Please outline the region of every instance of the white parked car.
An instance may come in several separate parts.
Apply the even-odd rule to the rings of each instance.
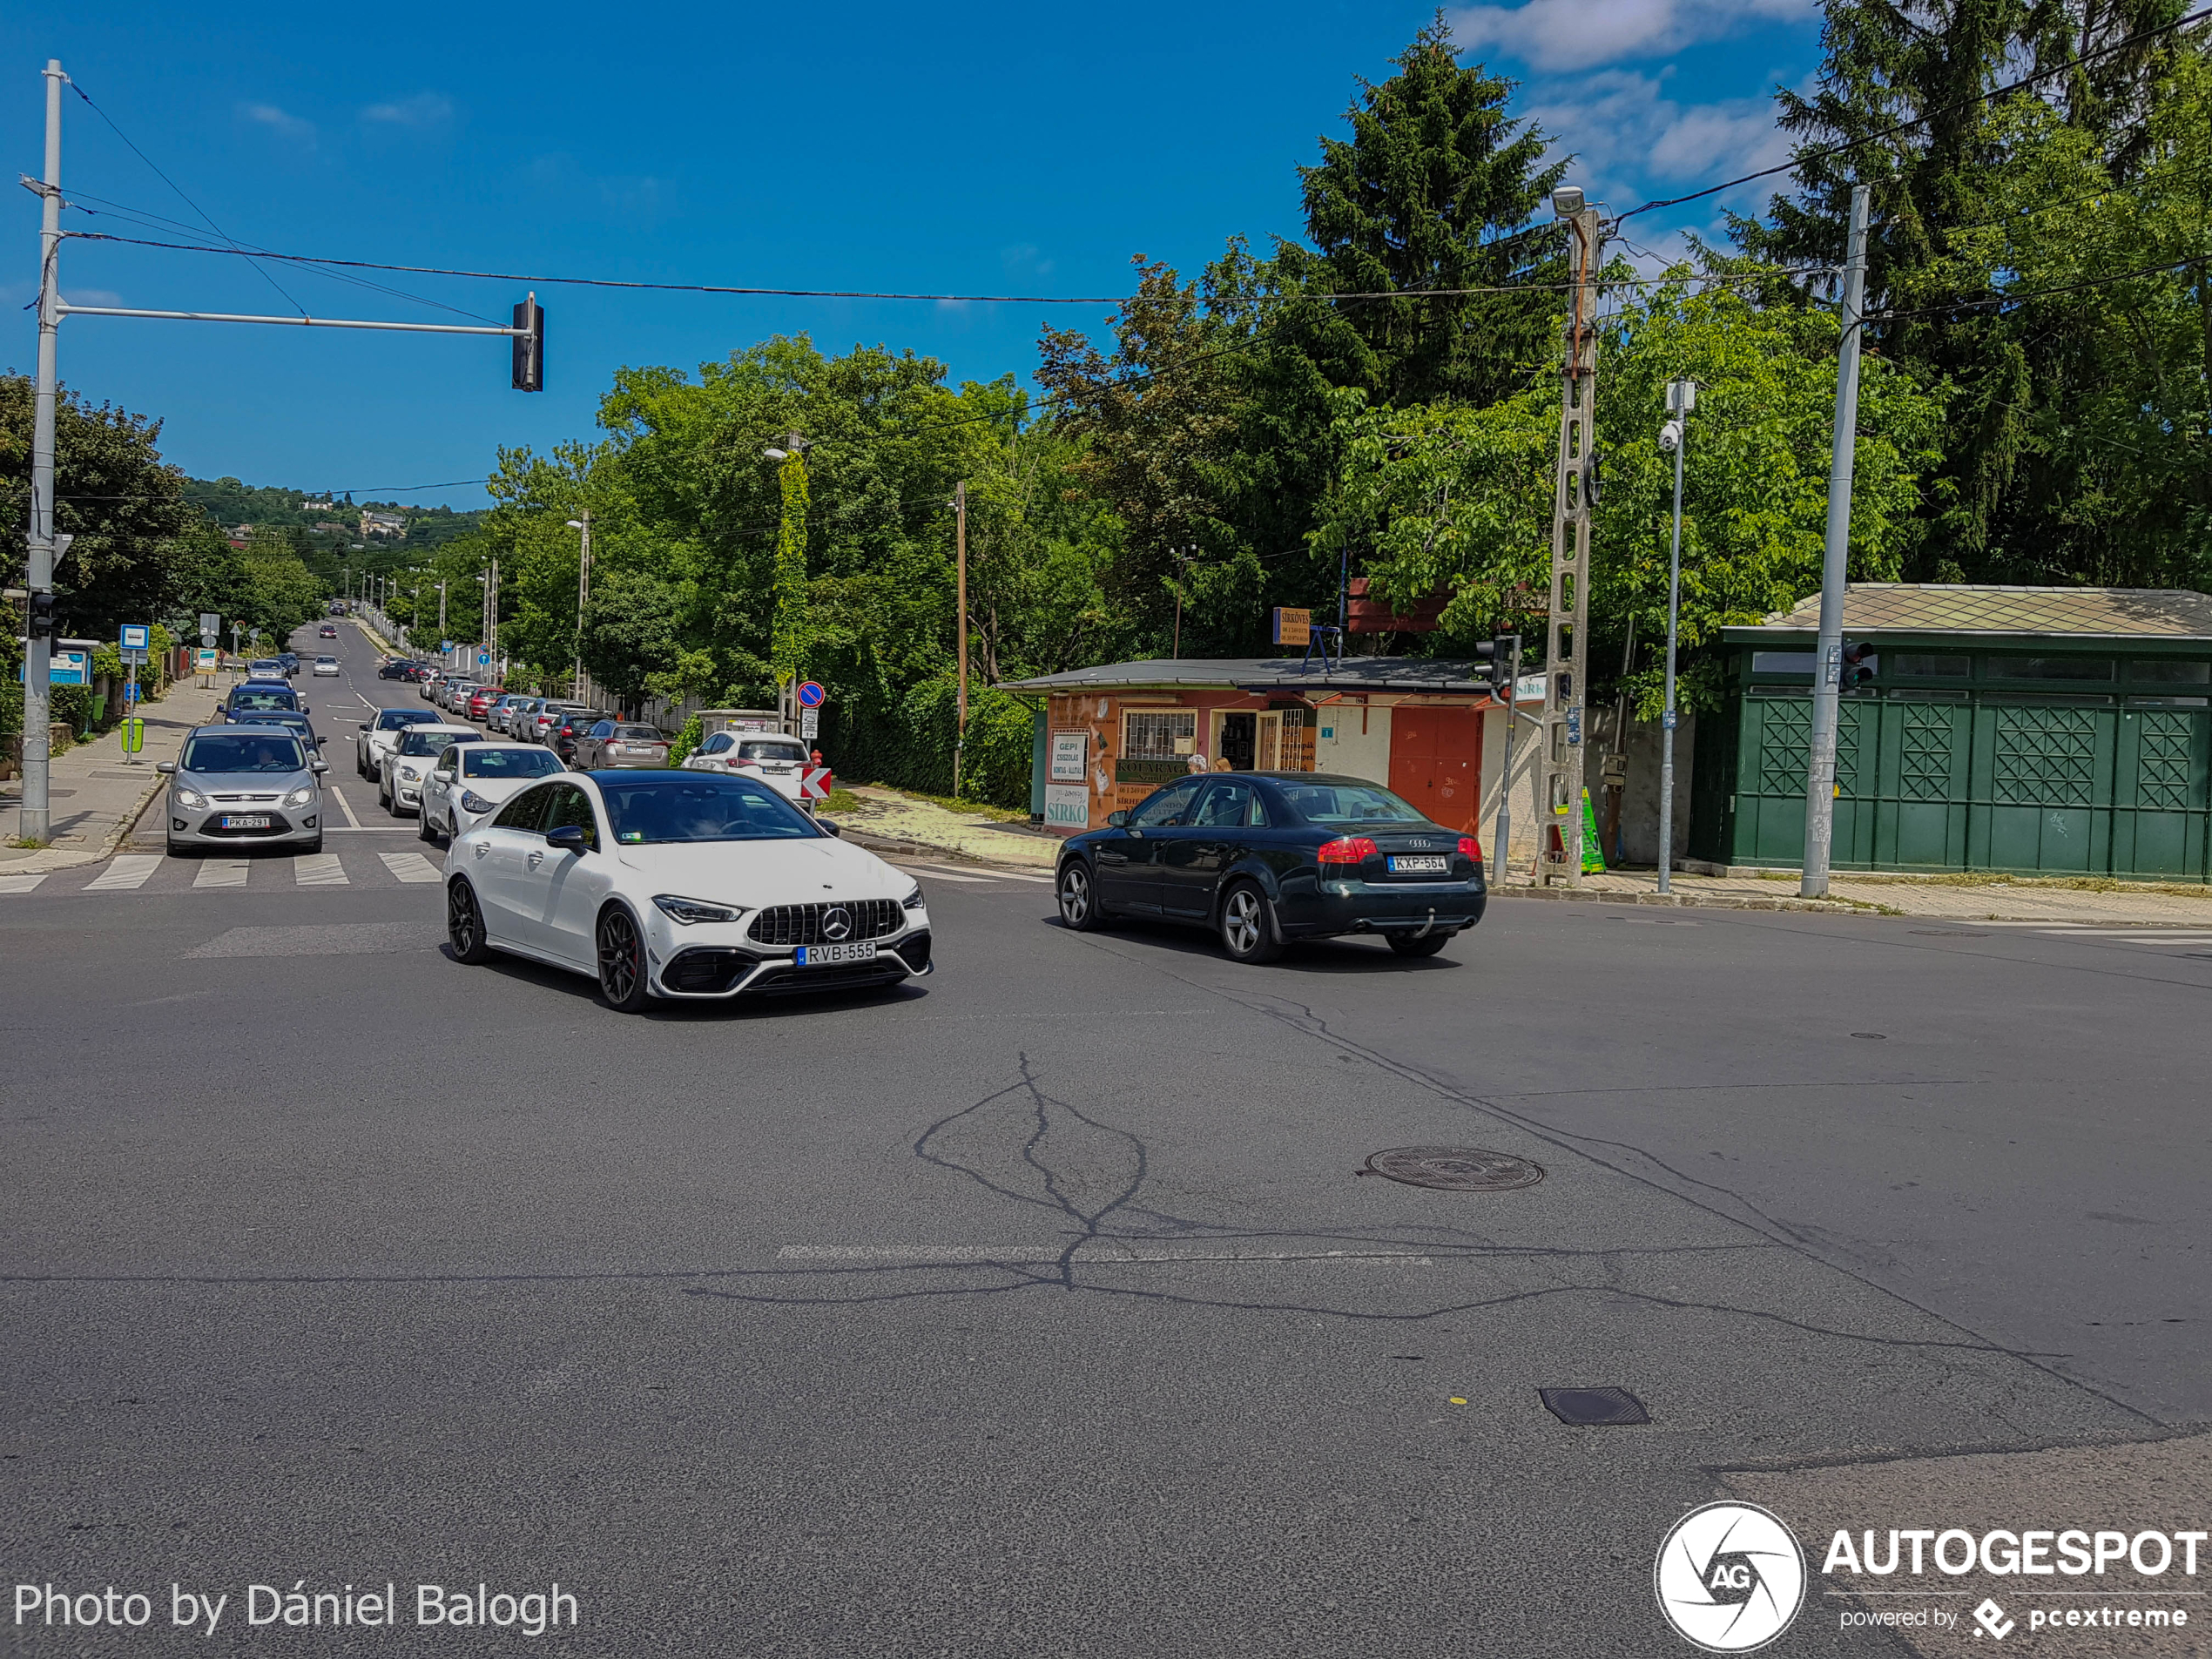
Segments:
[[[408,727],[384,758],[379,779],[379,800],[395,818],[419,808],[422,782],[446,748],[455,744],[482,741],[482,734],[473,726],[442,722]]]
[[[450,837],[465,833],[522,788],[541,779],[563,773],[566,770],[557,757],[543,747],[510,742],[480,741],[448,746],[438,758],[421,783],[418,826],[422,840],[435,840],[441,833]]]
[[[880,988],[931,970],[929,921],[919,882],[807,817],[763,781],[745,775],[662,772],[563,774],[523,788],[492,815],[453,840],[444,863],[449,937],[458,961],[482,964],[502,950],[596,977],[604,1000],[621,1011],[638,1011],[653,997],[708,1001],[754,994]]]
[[[371,719],[361,723],[356,741],[356,773],[365,779],[381,778],[384,759],[396,744],[401,732],[414,725],[439,724],[435,711],[387,708],[377,711]]]
[[[809,747],[799,738],[750,732],[724,732],[711,734],[684,761],[684,769],[731,773],[761,778],[788,799],[799,800],[803,775],[811,763]]]
[[[327,655],[318,655],[312,667],[312,675],[317,677],[338,677],[341,671],[337,658]]]

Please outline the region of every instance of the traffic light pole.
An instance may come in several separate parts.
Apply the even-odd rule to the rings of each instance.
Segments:
[[[46,86],[44,167],[42,189],[41,270],[32,458],[32,495],[26,577],[27,614],[36,616],[40,594],[51,592],[54,570],[54,515],[57,327],[61,313],[58,284],[62,89],[65,78],[58,60],[50,60],[44,72]],[[51,838],[50,752],[51,623],[44,632],[35,619],[26,629],[22,743],[23,789],[17,834],[22,840],[43,843]]]
[[[1804,898],[1828,896],[1835,799],[1844,608],[1855,442],[1869,189],[1862,184],[1852,192],[1841,320],[1842,324],[1807,780],[1804,866],[1800,893]]]

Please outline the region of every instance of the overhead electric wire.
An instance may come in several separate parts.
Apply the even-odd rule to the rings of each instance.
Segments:
[[[2072,293],[2207,264],[2207,255],[2195,255],[2185,259],[2118,273],[2104,273],[2076,281],[2034,289],[2006,292],[1975,298],[1939,302],[1927,306],[1871,312],[1863,314],[1862,322],[1902,320],[1959,310],[2007,306],[2028,300]]]
[[[1649,200],[1615,217],[1615,225],[1642,213],[1695,201],[1766,178],[1797,172],[1806,164],[1863,148],[1928,125],[1940,117],[2018,91],[2092,61],[2162,37],[2212,17],[2212,7],[2202,8],[2162,25],[2151,28],[1982,92],[1941,105],[1908,120],[1885,127],[1865,136],[1796,155],[1788,162],[1755,172],[1670,199]]]

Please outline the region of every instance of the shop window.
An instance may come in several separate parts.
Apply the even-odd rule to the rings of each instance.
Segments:
[[[1752,661],[1752,671],[1756,674],[1793,674],[1811,676],[1815,671],[1816,653],[1812,651],[1754,651]]]
[[[1892,678],[1964,678],[1971,677],[1972,658],[1964,655],[1901,654],[1892,657],[1890,666]]]
[[[2129,663],[2128,678],[2140,683],[2204,685],[2212,682],[2212,661],[2200,659],[2161,658],[2135,660]]]
[[[1988,660],[1991,677],[2002,679],[2062,680],[2108,683],[2114,678],[2115,663],[2107,658],[2066,657],[2024,658],[1993,657]]]
[[[1126,711],[1123,717],[1122,759],[1131,761],[1172,761],[1190,756],[1196,736],[1197,714],[1195,711]]]

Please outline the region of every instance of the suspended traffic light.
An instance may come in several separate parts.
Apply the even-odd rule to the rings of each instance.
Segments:
[[[1842,665],[1839,684],[1842,691],[1850,691],[1871,682],[1876,675],[1876,647],[1871,643],[1863,641],[1847,642],[1843,644],[1841,655]]]
[[[512,388],[519,391],[537,392],[543,390],[544,313],[532,293],[512,309],[512,327],[520,332],[512,338]]]

